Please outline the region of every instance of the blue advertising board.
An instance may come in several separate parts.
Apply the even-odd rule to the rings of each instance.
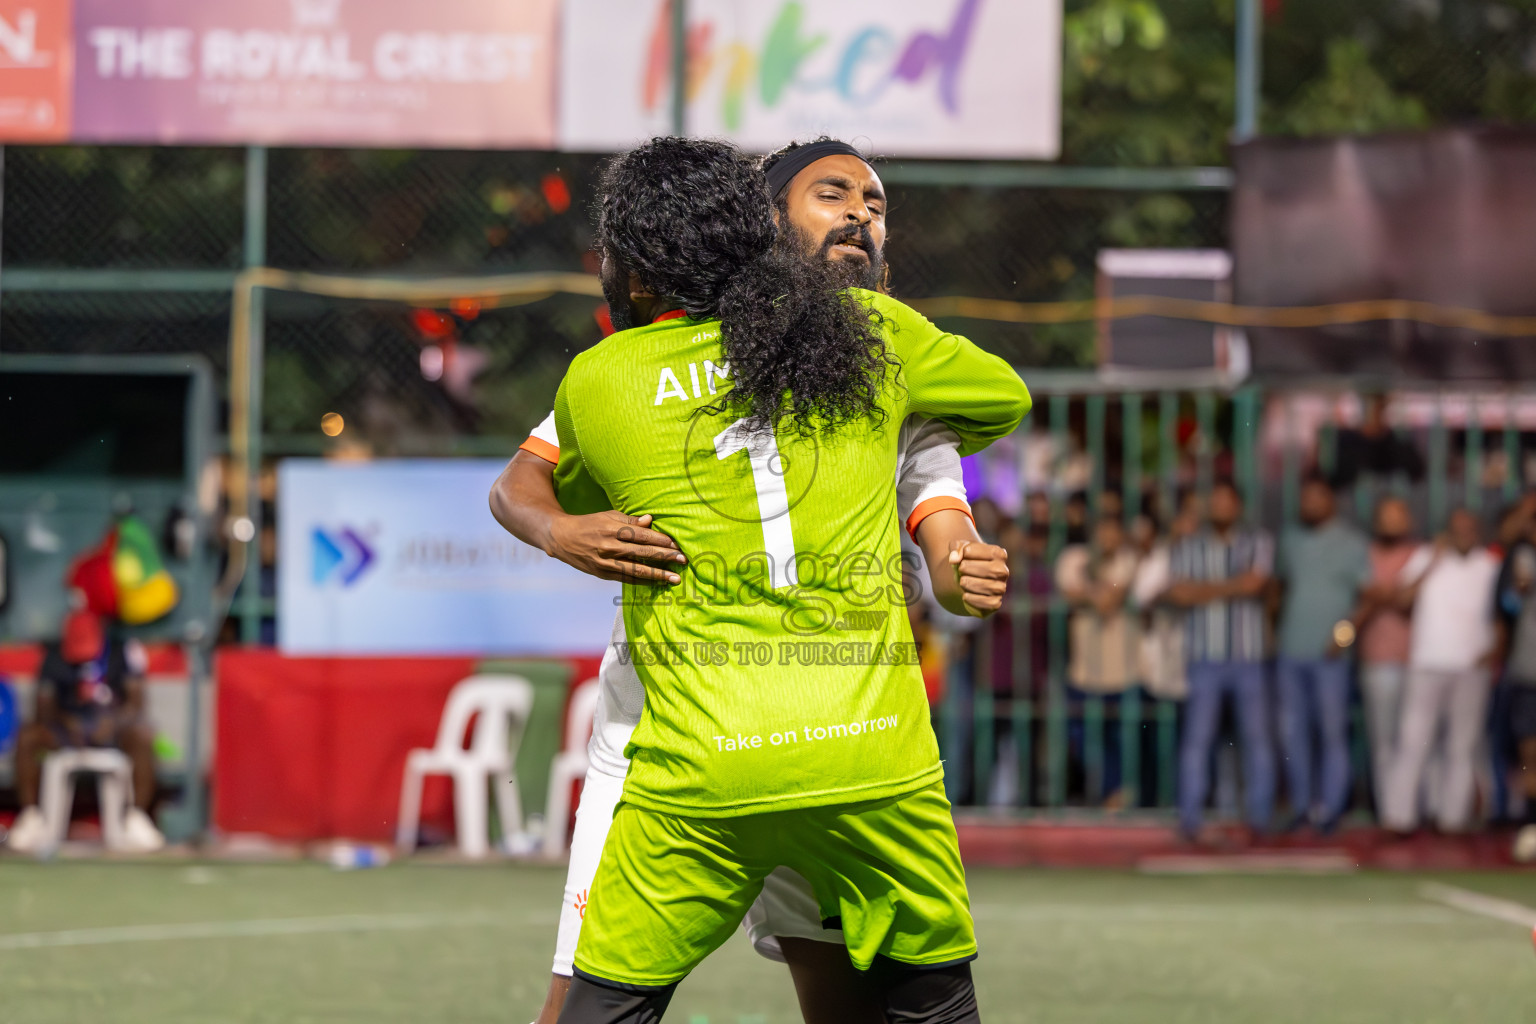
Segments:
[[[598,652],[608,643],[620,585],[587,577],[508,535],[490,516],[487,493],[504,464],[496,460],[380,460],[361,463],[291,458],[279,466],[278,521],[278,646],[287,654],[306,655],[464,654],[555,655]]]

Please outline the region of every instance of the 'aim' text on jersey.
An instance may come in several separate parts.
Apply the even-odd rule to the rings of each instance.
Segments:
[[[679,375],[671,367],[663,367],[660,372],[654,405],[660,406],[667,399],[674,398],[685,401],[690,401],[690,394],[685,388]],[[717,391],[716,380],[726,380],[729,375],[729,364],[724,362],[718,365],[707,359],[702,362],[702,382],[709,395],[714,396]],[[687,376],[691,386],[691,398],[696,400],[704,396],[701,387],[701,367],[699,363],[688,363]]]

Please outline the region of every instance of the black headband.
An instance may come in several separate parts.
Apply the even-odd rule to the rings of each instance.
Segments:
[[[796,148],[788,153],[765,172],[772,198],[776,201],[798,173],[813,163],[823,158],[836,155],[851,155],[867,163],[867,159],[853,145],[837,140],[813,142]]]

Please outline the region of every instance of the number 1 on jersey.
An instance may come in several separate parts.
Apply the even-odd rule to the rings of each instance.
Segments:
[[[765,551],[769,559],[771,589],[775,589],[798,584],[795,547],[789,515],[789,502],[783,462],[772,430],[747,431],[745,418],[739,419],[713,439],[718,460],[724,460],[743,450],[747,452],[757,499]]]

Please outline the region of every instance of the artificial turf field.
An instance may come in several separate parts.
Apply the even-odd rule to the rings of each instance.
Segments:
[[[543,998],[563,869],[548,867],[404,865],[341,874],[318,864],[55,863],[0,861],[0,1022],[20,1024],[235,1022],[431,1022],[528,1024]],[[983,1018],[992,1022],[1479,1022],[1536,1022],[1536,962],[1528,928],[1426,899],[1424,885],[1432,881],[1536,908],[1536,874],[1375,874],[1317,877],[1149,877],[1111,873],[978,870],[969,875],[982,952],[976,971]],[[684,1024],[778,1024],[799,1019],[787,971],[754,955],[739,934],[682,984],[667,1019]]]

